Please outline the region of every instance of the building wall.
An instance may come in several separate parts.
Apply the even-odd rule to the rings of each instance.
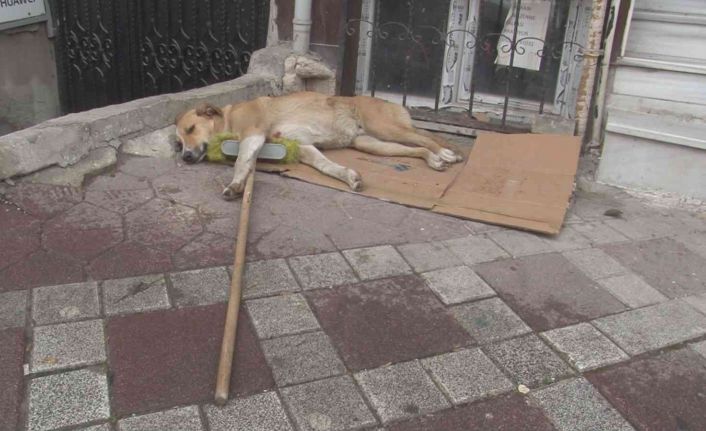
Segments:
[[[60,109],[54,51],[52,42],[48,37],[45,24],[41,23],[0,31],[0,135],[30,126],[59,115]]]

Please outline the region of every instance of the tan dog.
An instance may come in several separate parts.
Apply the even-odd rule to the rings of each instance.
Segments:
[[[445,170],[449,164],[461,161],[463,157],[444,140],[428,132],[414,128],[409,113],[401,106],[371,97],[332,97],[317,93],[302,92],[278,97],[263,97],[250,101],[218,108],[211,105],[203,105],[179,115],[176,120],[177,134],[184,162],[197,163],[205,157],[207,144],[214,134],[225,131],[233,132],[241,138],[240,153],[235,163],[233,181],[223,190],[223,196],[227,201],[236,198],[243,190],[247,176],[253,170],[259,150],[268,139],[282,137],[300,141],[300,161],[324,173],[347,183],[352,190],[360,190],[362,186],[361,175],[355,171],[330,161],[319,150],[350,147],[373,155],[418,157],[424,159],[433,170]]]

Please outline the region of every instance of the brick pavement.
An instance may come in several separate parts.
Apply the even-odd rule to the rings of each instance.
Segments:
[[[353,430],[666,430],[706,430],[706,252],[706,222],[702,215],[650,207],[622,193],[579,193],[570,210],[565,230],[556,239],[451,218],[264,174],[257,177],[244,293],[230,403],[219,409],[211,401],[239,205],[220,201],[219,189],[229,179],[230,167],[211,165],[176,167],[173,160],[123,157],[115,171],[99,176],[82,189],[26,184],[3,188],[0,203],[0,420],[0,430]],[[620,220],[603,215],[607,209],[621,209]]]

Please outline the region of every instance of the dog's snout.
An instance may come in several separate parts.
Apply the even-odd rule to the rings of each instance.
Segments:
[[[194,163],[197,159],[196,155],[192,152],[191,151],[187,151],[183,153],[182,158],[185,162],[190,163]]]

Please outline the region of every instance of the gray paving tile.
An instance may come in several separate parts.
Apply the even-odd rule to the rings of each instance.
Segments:
[[[247,309],[259,338],[263,339],[282,336],[320,328],[317,320],[303,296],[299,294],[291,294],[246,301]]]
[[[571,364],[577,369],[582,372],[609,365],[629,359],[628,355],[591,325],[587,323],[581,323],[572,326],[550,330],[541,334],[555,349],[565,354]]]
[[[499,230],[503,230],[504,228],[500,226],[487,223],[478,222],[470,221],[465,221],[464,224],[470,231],[476,234],[480,234]]]
[[[138,416],[134,416],[125,418],[119,421],[118,424],[120,431],[158,431],[162,430],[177,431],[199,431],[203,430],[197,406],[189,406]]]
[[[429,413],[450,407],[449,403],[435,385],[418,361],[411,361],[357,373],[355,377],[367,398],[381,419],[383,423]]]
[[[75,367],[103,362],[106,360],[105,341],[102,320],[97,320],[58,324],[47,326],[35,327],[33,335],[33,346],[30,363],[30,368],[32,373]]]
[[[347,376],[341,376],[286,388],[282,390],[283,399],[293,417],[298,429],[302,431],[318,431],[323,430],[340,431],[375,425],[377,421],[363,400],[351,377]]]
[[[431,374],[433,378],[449,396],[454,404],[469,402],[503,393],[513,389],[513,384],[505,376],[480,349],[472,349],[449,353],[422,360],[422,364]]]
[[[225,267],[216,267],[173,273],[169,275],[172,284],[172,298],[175,306],[179,307],[205,305],[213,304],[227,301],[227,298],[230,287],[230,277]]]
[[[653,217],[630,217],[629,219],[613,218],[604,220],[605,224],[618,231],[622,234],[633,240],[641,240],[662,237],[670,234],[671,229],[668,222],[660,215]]]
[[[589,223],[584,223],[572,225],[573,229],[574,229],[588,239],[592,244],[597,245],[623,241],[627,241],[628,238],[602,222],[593,222]]]
[[[340,285],[357,281],[355,274],[341,254],[336,252],[305,256],[301,256],[289,258],[289,262],[300,282],[304,290],[334,287]]]
[[[447,268],[429,272],[422,274],[427,284],[441,299],[447,305],[460,303],[493,296],[497,293],[484,282],[473,270],[466,266],[456,266],[458,267]]]
[[[563,381],[533,393],[529,396],[542,407],[559,431],[628,431],[634,429],[629,424],[588,381],[582,378],[577,378]]]
[[[671,301],[594,320],[593,324],[605,333],[630,355],[636,355],[644,352],[669,346],[706,334],[706,317],[695,310],[685,302],[680,300]]]
[[[247,299],[268,296],[284,292],[299,290],[299,287],[286,262],[284,259],[273,259],[246,263],[245,267],[244,278],[243,298]]]
[[[28,429],[32,431],[45,430],[78,425],[85,423],[109,418],[110,414],[107,377],[104,373],[91,369],[80,370],[36,378],[29,383],[29,402]]]
[[[345,372],[345,368],[327,336],[322,332],[315,332],[267,340],[262,342],[263,351],[272,369],[275,380],[278,386],[285,386],[341,374]]]
[[[37,324],[46,324],[64,322],[94,317],[99,317],[100,309],[97,284],[96,282],[81,283],[35,288],[32,294],[32,319]]]
[[[453,254],[449,250],[442,242],[431,242],[429,243],[403,244],[397,247],[399,251],[409,263],[413,267],[414,271],[420,273],[460,265],[461,261]]]
[[[83,428],[78,428],[74,430],[76,431],[112,431],[112,429],[109,423],[103,423],[103,424],[92,426],[87,427]]]
[[[599,249],[586,249],[584,250],[569,251],[562,253],[566,258],[580,269],[587,275],[594,280],[625,274],[628,272],[620,263]]]
[[[498,341],[530,332],[532,331],[500,298],[492,298],[468,304],[464,304],[450,308],[452,313],[456,319],[471,335],[474,339],[481,343],[486,343]]]
[[[564,226],[558,235],[544,238],[544,239],[554,251],[565,251],[583,249],[591,247],[591,242],[583,235],[571,225],[572,226]]]
[[[695,351],[700,354],[705,358],[706,358],[706,341],[702,341],[700,342],[691,344],[690,347]]]
[[[684,298],[684,301],[702,313],[706,315],[706,293],[703,294],[691,296]]]
[[[687,247],[688,249],[706,259],[706,232],[706,228],[704,228],[705,231],[699,232],[691,232],[677,236],[676,239]],[[706,220],[702,223],[706,224]]]
[[[400,255],[391,245],[347,250],[342,252],[346,258],[362,280],[367,280],[388,277],[410,273],[412,272],[409,266]]]
[[[111,315],[141,312],[169,308],[170,306],[165,279],[160,275],[150,275],[152,276],[137,277],[104,281],[102,286],[104,311],[106,315]]]
[[[545,239],[535,234],[513,230],[504,230],[506,231],[491,232],[486,235],[513,256],[518,257],[551,252],[555,249]]]
[[[550,384],[562,377],[573,374],[572,370],[547,346],[536,335],[529,335],[503,342],[502,343],[488,346],[484,349],[487,355],[507,371],[516,384],[522,384],[531,388]]]
[[[268,392],[244,398],[239,398],[229,401],[224,407],[206,406],[205,410],[209,426],[212,431],[293,431],[280,400],[275,392]]]
[[[21,291],[12,291],[0,293],[0,329],[2,329],[25,326],[28,297],[28,291],[25,290]]]
[[[652,287],[639,277],[633,274],[627,274],[598,280],[598,283],[611,293],[623,303],[632,308],[637,308],[666,301],[669,299],[660,292]]]
[[[468,237],[449,240],[442,242],[446,247],[466,265],[473,265],[480,263],[492,261],[510,256],[492,241],[486,238],[478,236],[468,236]]]

